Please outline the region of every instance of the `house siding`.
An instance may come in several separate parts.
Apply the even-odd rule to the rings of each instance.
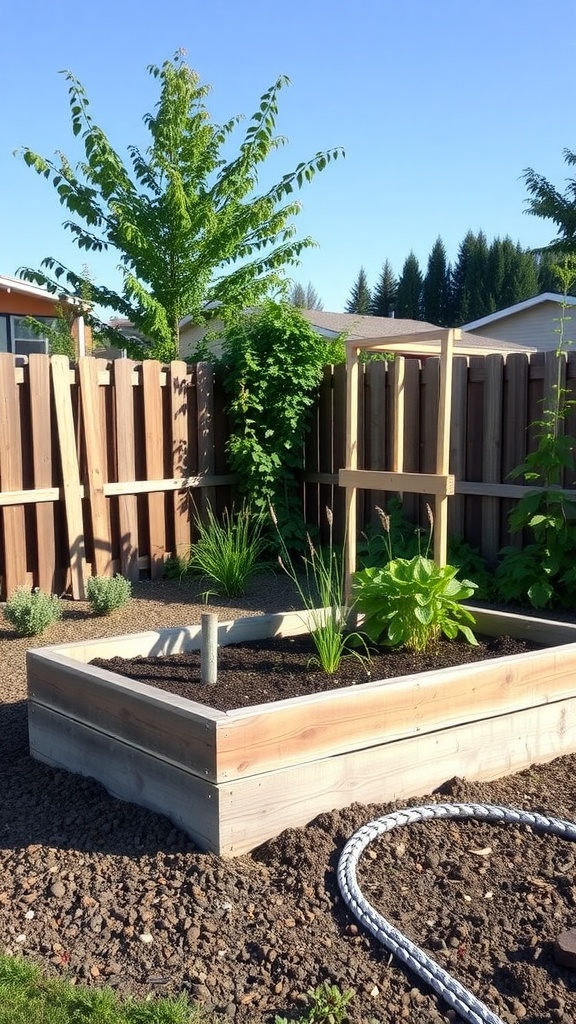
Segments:
[[[558,343],[558,320],[562,311],[558,303],[547,301],[543,303],[525,310],[502,317],[492,323],[486,324],[473,330],[468,329],[467,333],[473,335],[479,335],[523,345],[530,348],[542,350],[554,350]]]
[[[55,315],[55,307],[58,300],[51,297],[46,299],[6,290],[0,289],[0,313],[21,316],[46,316],[51,317]]]

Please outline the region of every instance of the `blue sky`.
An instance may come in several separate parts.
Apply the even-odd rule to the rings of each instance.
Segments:
[[[281,5],[265,0],[184,0],[99,0],[98,4],[64,0],[6,4],[2,16],[2,59],[0,63],[0,274],[14,275],[20,265],[36,266],[49,254],[79,270],[86,261],[94,278],[117,285],[114,256],[98,257],[78,251],[61,226],[66,215],[51,185],[12,154],[25,144],[46,157],[61,149],[75,162],[82,154],[70,131],[66,85],[57,71],[70,68],[87,89],[93,117],[124,157],[128,143],[147,144],[142,118],[157,100],[156,86],[145,67],[171,57],[180,46],[187,50],[188,61],[213,88],[207,104],[217,123],[237,113],[252,115],[264,90],[282,73],[289,76],[293,85],[281,93],[278,131],[289,140],[268,171],[277,178],[316,151],[342,145],[347,158],[330,166],[301,192],[303,211],[297,220],[298,234],[314,236],[320,247],[307,253],[293,278],[314,284],[327,310],[342,310],[361,264],[373,285],[387,257],[398,274],[411,249],[424,268],[434,240],[441,234],[451,260],[467,230],[484,230],[489,240],[506,234],[530,248],[547,243],[554,234],[553,225],[525,214],[522,170],[530,165],[561,187],[569,172],[561,157],[564,147],[576,149],[572,47],[576,32],[576,2],[570,0],[406,0],[297,0]]]

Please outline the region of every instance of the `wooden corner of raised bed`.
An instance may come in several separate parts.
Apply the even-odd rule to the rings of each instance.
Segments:
[[[576,625],[474,608],[479,633],[529,638],[545,646],[534,652],[357,686],[225,712],[165,692],[89,664],[93,658],[162,654],[200,647],[200,626],[184,627],[29,650],[27,657],[30,751],[36,759],[99,780],[113,795],[166,815],[202,848],[227,857],[244,853],[289,827],[301,826],[320,813],[355,802],[383,802],[428,793],[455,774],[473,780],[492,779],[576,749]],[[305,632],[310,627],[307,612],[245,618],[218,626],[220,644]]]

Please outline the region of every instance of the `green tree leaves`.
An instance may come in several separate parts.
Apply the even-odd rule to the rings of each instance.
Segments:
[[[150,349],[130,353],[168,360],[179,356],[179,322],[188,315],[198,324],[206,324],[216,309],[221,314],[255,305],[284,283],[284,268],[298,264],[301,252],[315,244],[311,238],[296,239],[293,221],[301,206],[291,195],[344,153],[340,148],[315,154],[262,193],[257,192],[260,167],[287,140],[275,134],[279,93],[290,81],[283,75],[263,94],[234,159],[225,160],[224,151],[241,118],[234,117],[222,125],[213,124],[205,103],[208,90],[178,50],[174,58],[147,70],[159,82],[160,96],[154,111],[143,118],[151,140],[145,152],[128,145],[129,162],[125,163],[93,119],[82,84],[69,71],[63,73],[68,85],[72,134],[81,139],[86,159],[74,166],[62,152],[51,161],[26,148],[22,154],[26,164],[51,181],[62,204],[74,218],[63,223],[80,249],[89,252],[114,251],[118,254],[123,287],[118,291],[96,282],[92,289],[92,301],[129,319],[151,343]],[[23,269],[24,277],[60,292],[65,284],[70,294],[78,294],[82,278],[53,257],[46,257],[40,270]],[[91,313],[86,316],[117,343],[117,337]]]

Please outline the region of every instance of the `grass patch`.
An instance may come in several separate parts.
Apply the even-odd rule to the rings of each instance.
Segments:
[[[87,989],[62,980],[44,978],[36,966],[23,959],[0,955],[0,1024],[207,1024],[211,1019],[201,1010],[191,1004],[184,995],[174,998],[154,998],[150,1001],[122,1000],[110,988]]]

